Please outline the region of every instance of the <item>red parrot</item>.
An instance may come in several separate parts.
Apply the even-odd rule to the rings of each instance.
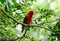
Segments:
[[[33,11],[29,11],[25,17],[23,21],[23,23],[28,24],[29,25],[32,19],[33,14],[34,12]],[[22,25],[22,33],[24,31],[24,27],[26,26]]]

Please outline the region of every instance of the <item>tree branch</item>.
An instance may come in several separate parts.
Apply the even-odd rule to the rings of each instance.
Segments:
[[[54,30],[53,30],[43,27],[41,25],[46,24],[44,23],[49,23],[54,22],[58,20],[60,20],[60,19],[58,19],[48,22],[43,22],[39,24],[32,24],[28,25],[18,21],[14,18],[8,14],[1,8],[0,9],[3,13],[3,14],[7,15],[8,18],[10,18],[17,23],[20,24],[27,26],[33,27],[32,26],[38,27],[39,25],[42,29],[43,28],[50,31],[60,34],[60,33]]]

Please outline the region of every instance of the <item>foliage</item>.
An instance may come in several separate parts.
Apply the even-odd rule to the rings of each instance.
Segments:
[[[19,1],[15,0],[0,0],[0,8],[2,8],[7,14],[11,16],[15,19],[20,22],[22,22],[25,16],[29,10],[33,10],[34,12],[34,16],[33,16],[31,24],[39,24],[43,22],[47,22],[45,23],[44,23],[38,26],[39,27],[33,26],[34,27],[31,26],[28,30],[25,35],[26,36],[21,39],[18,37],[20,37],[24,34],[22,33],[21,32],[21,28],[22,24],[18,24],[18,23],[14,21],[5,14],[0,10],[0,41],[59,41],[60,39],[60,34],[57,33],[60,33],[60,18],[59,20],[60,16],[60,4],[59,6],[60,2],[59,0],[52,0],[54,1],[50,0],[49,1],[47,0],[17,0]],[[57,21],[54,21],[55,20]],[[54,22],[51,22],[52,21]],[[48,29],[45,29],[46,28]]]

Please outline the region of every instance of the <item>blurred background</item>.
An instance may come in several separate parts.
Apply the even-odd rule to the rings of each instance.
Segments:
[[[60,41],[60,0],[0,0],[0,41]],[[30,24],[35,24],[38,26],[29,27],[29,30],[28,30],[23,38],[20,39],[20,37],[24,36],[23,35],[23,33],[21,33],[22,28],[22,24],[20,23],[18,23],[15,21],[16,20],[20,22],[23,22],[23,20],[26,15],[31,9],[32,11],[33,9],[34,13],[32,20]],[[13,17],[15,20],[14,21],[11,17]]]

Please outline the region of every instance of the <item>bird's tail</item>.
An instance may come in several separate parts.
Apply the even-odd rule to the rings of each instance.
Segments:
[[[21,32],[25,31],[24,30],[24,24],[22,27],[22,31]]]

